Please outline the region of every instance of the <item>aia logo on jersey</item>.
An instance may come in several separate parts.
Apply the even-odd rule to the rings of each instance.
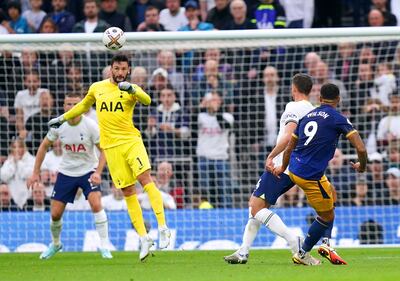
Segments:
[[[114,112],[119,111],[124,112],[124,110],[121,102],[119,101],[114,104],[113,103],[111,100],[109,103],[108,103],[104,101],[101,104],[100,108],[100,112],[104,111],[102,110],[109,112]]]
[[[66,144],[65,146],[65,150],[68,151],[80,153],[78,152],[85,152],[87,151],[84,145],[82,144],[77,145],[75,144],[71,144],[73,145]]]

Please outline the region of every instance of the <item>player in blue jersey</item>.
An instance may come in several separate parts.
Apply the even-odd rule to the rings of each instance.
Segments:
[[[276,145],[266,160],[266,169],[257,182],[256,187],[249,200],[249,218],[243,234],[242,244],[239,249],[232,254],[224,257],[225,261],[232,264],[244,264],[248,262],[250,248],[256,236],[261,225],[264,225],[275,234],[286,240],[293,254],[299,251],[300,243],[300,237],[297,237],[284,223],[279,216],[270,209],[271,205],[275,204],[280,195],[284,193],[294,186],[287,172],[278,179],[271,172],[273,168],[282,164],[282,155],[291,138],[292,133],[294,132],[300,119],[315,108],[308,100],[313,85],[311,77],[305,74],[298,73],[293,77],[291,90],[294,101],[288,103],[280,119],[280,127]]]
[[[330,83],[322,85],[320,101],[321,106],[313,110],[304,116],[300,121],[284,153],[283,158],[282,166],[275,168],[273,172],[279,178],[289,165],[289,175],[292,181],[302,189],[306,195],[308,203],[316,210],[318,216],[309,229],[307,236],[302,245],[299,252],[294,254],[292,259],[295,263],[307,265],[316,265],[321,264],[310,257],[310,251],[328,229],[333,225],[334,219],[334,203],[332,187],[326,176],[324,174],[329,162],[333,157],[339,138],[343,133],[357,151],[358,157],[358,163],[351,163],[353,168],[358,172],[362,173],[366,170],[367,156],[365,146],[358,133],[354,128],[349,120],[338,112],[336,108],[340,101],[340,95],[338,87]],[[326,245],[321,245],[318,252],[334,264],[347,264],[344,260],[339,257],[333,249]]]

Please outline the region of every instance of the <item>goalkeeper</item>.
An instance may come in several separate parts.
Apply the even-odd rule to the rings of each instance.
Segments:
[[[152,179],[150,162],[139,131],[133,124],[133,111],[137,101],[148,106],[151,102],[151,98],[138,86],[125,81],[131,71],[128,57],[124,55],[115,55],[111,61],[111,78],[93,83],[84,99],[70,110],[62,115],[49,121],[49,127],[58,127],[64,122],[73,118],[89,110],[92,105],[96,102],[96,109],[100,130],[100,146],[104,151],[111,176],[115,186],[122,190],[127,204],[129,216],[140,238],[140,252],[139,257],[142,262],[149,254],[154,241],[148,236],[145,226],[141,208],[135,190],[135,182],[139,182],[147,193],[158,223],[159,235],[159,248],[166,248],[170,242],[170,232],[166,224],[161,194]]]

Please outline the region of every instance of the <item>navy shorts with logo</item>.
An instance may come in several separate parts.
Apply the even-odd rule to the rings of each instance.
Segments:
[[[56,181],[51,198],[52,199],[66,203],[73,203],[77,192],[78,188],[82,189],[86,199],[87,199],[90,192],[96,191],[100,191],[100,186],[92,186],[89,179],[93,171],[79,177],[75,177],[67,176],[61,173],[58,173]]]
[[[275,177],[271,172],[265,171],[261,176],[257,183],[256,188],[253,193],[253,196],[263,199],[271,205],[276,204],[277,199],[295,185],[288,175],[284,173],[280,174],[280,178]]]

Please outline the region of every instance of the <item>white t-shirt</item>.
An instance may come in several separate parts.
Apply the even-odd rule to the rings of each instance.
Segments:
[[[314,0],[281,0],[279,1],[283,8],[284,8],[287,20],[287,23],[289,23],[296,20],[303,20],[303,27],[306,28],[310,28],[313,20],[314,14]]]
[[[272,95],[265,92],[264,91],[265,109],[265,129],[264,127],[265,135],[265,144],[268,146],[273,146],[276,141],[277,128],[276,105],[276,101],[277,95],[275,94]]]
[[[280,126],[278,135],[277,140],[277,144],[283,136],[285,131],[285,127],[289,122],[293,122],[298,124],[299,120],[305,116],[309,112],[315,108],[310,102],[305,100],[295,102],[295,101],[290,102],[286,105],[285,110],[282,115],[280,121]],[[283,153],[281,153],[275,157],[273,162],[275,166],[281,166],[283,158]]]
[[[39,12],[35,12],[31,10],[25,10],[27,11],[23,12],[22,16],[25,17],[28,22],[28,23],[33,24],[35,29],[34,31],[36,31],[38,30],[43,19],[46,15],[46,14],[44,11],[40,10]]]
[[[127,210],[127,207],[126,202],[123,198],[120,200],[115,199],[115,198],[112,193],[108,195],[102,197],[102,205],[105,210],[113,211],[126,210]]]
[[[76,177],[82,176],[95,169],[98,164],[98,159],[95,153],[95,145],[99,143],[100,139],[98,126],[94,121],[84,116],[83,115],[81,121],[76,125],[72,126],[67,122],[63,123],[58,129],[51,128],[47,135],[48,139],[53,142],[59,138],[61,142],[63,153],[62,160],[59,167],[59,172],[67,176]]]
[[[97,21],[95,22],[91,22],[85,21],[84,25],[85,33],[93,33],[98,23]]]
[[[208,159],[215,160],[228,160],[229,156],[228,153],[229,143],[228,138],[229,130],[221,128],[219,124],[215,115],[211,115],[203,112],[198,115],[198,124],[199,128],[198,132],[197,155]],[[232,125],[234,121],[233,115],[229,113],[223,113],[223,119]]]
[[[172,16],[168,8],[163,9],[160,13],[160,19],[159,21],[164,27],[167,31],[176,31],[180,28],[188,24],[188,21],[185,15],[185,8],[181,7],[178,13],[174,16]]]
[[[383,140],[387,139],[387,135],[388,133],[392,134],[398,139],[400,139],[400,116],[387,116],[383,118],[382,118],[378,125],[377,138],[379,140]]]
[[[0,35],[5,34],[9,34],[8,30],[4,27],[5,26],[0,25]]]
[[[374,80],[374,86],[371,91],[371,98],[375,99],[379,99],[385,106],[389,106],[390,104],[389,96],[396,90],[396,77],[392,74],[385,74],[378,77]]]
[[[22,109],[24,113],[24,123],[33,115],[39,112],[40,110],[40,97],[41,93],[48,90],[43,88],[39,88],[34,95],[30,95],[28,89],[18,91],[15,98],[14,107]]]

